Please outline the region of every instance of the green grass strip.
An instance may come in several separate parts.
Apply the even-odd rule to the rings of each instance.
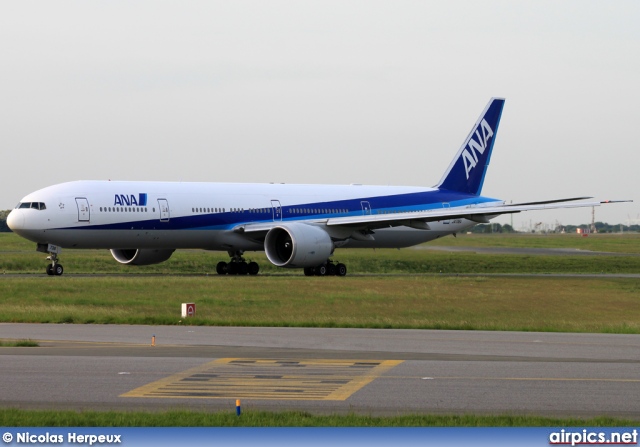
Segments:
[[[310,277],[202,277],[164,276],[144,277],[129,275],[121,277],[9,277],[0,279],[0,322],[186,325],[308,327],[390,328],[616,333],[640,334],[640,281],[632,278],[460,277],[424,276],[324,278]],[[182,302],[196,302],[196,316],[188,319],[180,318]]]
[[[350,274],[389,274],[460,273],[636,273],[640,271],[640,234],[610,234],[582,238],[575,235],[461,235],[456,238],[448,237],[429,242],[423,247],[438,246],[467,247],[472,251],[459,252],[445,252],[426,250],[421,246],[402,250],[382,249],[337,249],[333,258],[346,264]],[[136,266],[120,265],[113,259],[108,250],[82,250],[64,249],[60,259],[67,275],[82,273],[120,273],[183,274],[194,275],[215,274],[216,263],[221,260],[228,261],[226,253],[197,250],[178,250],[167,262],[149,266]],[[11,233],[0,233],[0,273],[31,273],[44,274],[46,263],[43,254],[35,251],[35,245]],[[535,255],[496,255],[478,254],[471,250],[478,247],[521,248],[565,248],[616,253],[609,256],[565,255],[561,256]],[[260,263],[262,274],[294,274],[302,276],[302,271],[277,268],[270,263],[262,252],[244,254],[246,258]]]
[[[0,414],[0,426],[11,427],[29,426],[34,427],[219,427],[541,427],[556,426],[561,427],[574,426],[613,427],[638,426],[640,420],[622,419],[607,417],[587,418],[556,418],[512,415],[494,416],[462,415],[412,415],[381,417],[351,414],[343,415],[313,415],[306,412],[288,411],[282,412],[246,411],[238,418],[232,409],[228,412],[200,412],[183,410],[162,412],[68,411],[42,410],[1,409]]]
[[[39,345],[37,342],[29,339],[30,340],[0,340],[0,347],[38,347]]]

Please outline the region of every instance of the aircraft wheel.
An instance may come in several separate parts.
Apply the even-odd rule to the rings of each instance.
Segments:
[[[343,277],[346,276],[347,272],[347,269],[345,264],[339,263],[336,267],[336,272],[337,276]]]
[[[55,264],[57,265],[53,266],[53,272],[56,276],[60,276],[62,275],[64,270],[62,265],[60,264]]]
[[[336,265],[335,265],[331,263],[327,264],[327,275],[331,276],[335,276],[337,274],[337,270]]]
[[[233,262],[233,261],[227,264],[227,274],[232,275],[237,275],[239,272],[239,266],[237,262]]]
[[[51,276],[54,275],[53,268],[53,267],[50,263],[48,266],[47,264],[46,271],[47,275]]]
[[[248,265],[248,271],[249,275],[257,275],[259,271],[259,265],[255,262],[250,262]]]
[[[327,265],[325,264],[323,264],[315,268],[315,275],[318,276],[325,276],[327,273]]]
[[[248,272],[248,264],[244,261],[242,261],[238,263],[238,274],[241,275],[246,275]]]
[[[218,275],[223,275],[227,273],[227,263],[223,261],[219,261],[216,267],[216,271]]]
[[[307,276],[314,276],[315,272],[315,269],[312,267],[308,267],[304,268],[304,275]]]

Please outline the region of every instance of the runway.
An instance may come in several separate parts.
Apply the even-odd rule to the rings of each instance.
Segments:
[[[640,335],[406,330],[158,326],[0,324],[0,339],[38,339],[40,348],[0,348],[0,404],[4,407],[72,409],[136,409],[155,410],[173,408],[234,411],[236,399],[241,399],[244,409],[301,410],[317,413],[357,413],[377,415],[420,413],[528,414],[570,416],[640,416]],[[156,346],[150,346],[155,334]]]
[[[635,257],[640,256],[640,254],[636,253],[609,252],[595,251],[572,248],[542,248],[520,247],[480,247],[458,246],[442,246],[423,244],[410,248],[414,250],[420,250],[439,251],[455,253],[469,252],[481,254],[502,255],[550,256],[614,256]]]

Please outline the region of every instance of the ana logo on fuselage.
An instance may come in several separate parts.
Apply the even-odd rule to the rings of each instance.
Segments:
[[[476,139],[471,136],[462,154],[467,179],[468,181],[470,172],[478,164],[478,152],[481,156],[487,148],[488,141],[494,134],[488,123],[483,119],[479,127],[476,129],[475,134]]]
[[[147,206],[147,193],[140,193],[137,198],[132,193],[131,195],[117,194],[114,197],[114,206]]]

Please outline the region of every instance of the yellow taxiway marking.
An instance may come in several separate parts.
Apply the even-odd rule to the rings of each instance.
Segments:
[[[344,400],[389,370],[403,362],[399,360],[342,360],[320,359],[256,359],[227,358],[216,360],[148,384],[121,395],[121,397],[156,398],[224,398],[239,399],[243,398],[279,400]]]

